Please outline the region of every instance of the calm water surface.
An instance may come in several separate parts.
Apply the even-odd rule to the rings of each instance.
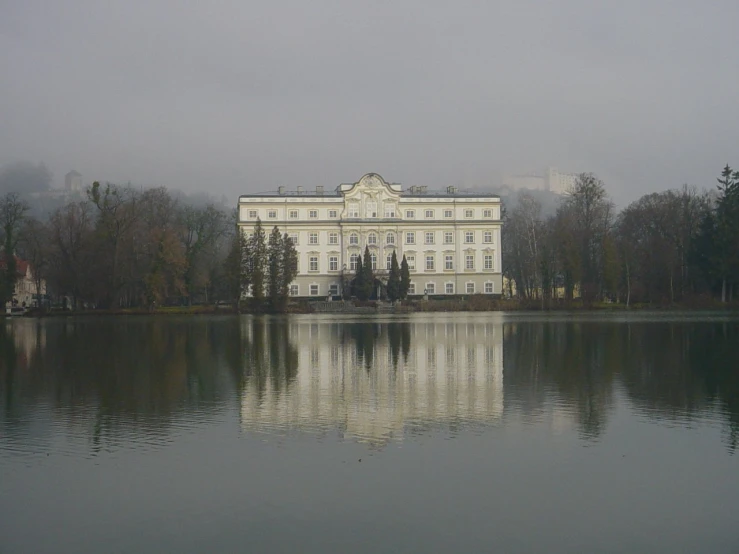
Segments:
[[[0,552],[135,552],[739,552],[739,318],[724,314],[639,314],[631,315],[439,314],[378,318],[299,316],[280,318],[83,318],[0,321]]]

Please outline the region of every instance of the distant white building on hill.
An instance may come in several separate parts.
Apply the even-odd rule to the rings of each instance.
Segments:
[[[573,173],[562,173],[556,168],[550,167],[542,174],[532,173],[521,175],[510,175],[504,178],[504,185],[513,190],[525,189],[549,191],[556,194],[563,194],[573,187],[577,178],[577,174]]]
[[[65,175],[65,187],[66,191],[71,192],[83,192],[83,186],[82,175],[76,171],[73,170]]]

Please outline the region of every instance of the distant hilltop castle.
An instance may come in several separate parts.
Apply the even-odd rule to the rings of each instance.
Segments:
[[[83,186],[82,176],[78,171],[72,170],[65,175],[65,190],[69,192],[82,192]]]
[[[562,173],[556,168],[550,167],[542,174],[533,173],[522,175],[511,175],[504,178],[503,183],[504,186],[513,190],[525,189],[549,191],[556,194],[563,194],[573,187],[577,178],[577,174],[573,173]]]

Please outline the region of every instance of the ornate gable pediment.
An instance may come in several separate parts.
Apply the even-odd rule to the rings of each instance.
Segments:
[[[369,173],[364,176],[348,190],[344,193],[346,198],[355,200],[367,198],[376,200],[390,198],[396,199],[400,196],[399,192],[395,191],[381,176],[375,173]]]

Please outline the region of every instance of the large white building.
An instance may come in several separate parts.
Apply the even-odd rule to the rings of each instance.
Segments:
[[[299,186],[296,191],[287,191],[282,187],[276,192],[242,195],[239,199],[239,228],[248,236],[259,218],[267,235],[274,226],[291,237],[298,252],[298,275],[291,287],[291,296],[321,297],[341,295],[342,282],[352,278],[359,258],[369,246],[376,278],[386,282],[392,253],[396,252],[399,264],[405,254],[410,267],[411,283],[409,295],[501,294],[502,288],[501,259],[501,204],[498,195],[461,192],[451,186],[442,192],[431,191],[421,185],[404,190],[400,184],[387,183],[377,174],[369,173],[355,183],[338,185],[333,191],[320,186],[308,191]]]

